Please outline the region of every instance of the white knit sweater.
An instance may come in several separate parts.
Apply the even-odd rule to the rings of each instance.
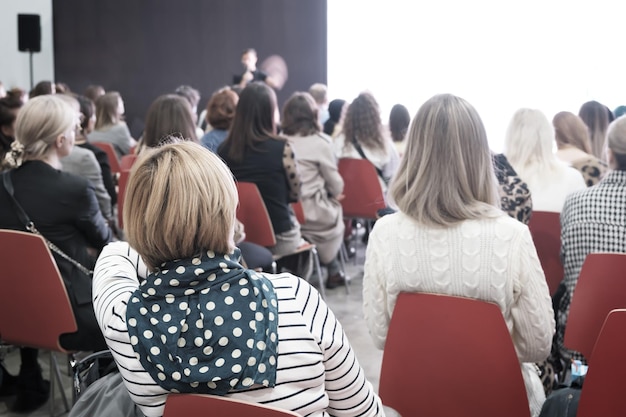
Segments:
[[[330,415],[346,417],[385,417],[384,412],[379,398],[368,381],[344,333],[341,325],[315,289],[304,281],[290,274],[268,275],[275,289],[279,307],[278,354],[275,387],[254,389],[228,394],[232,398],[271,405],[280,408],[294,411],[304,416],[326,417]],[[126,304],[133,291],[138,288],[140,276],[146,276],[146,269],[138,254],[124,242],[116,242],[105,246],[95,268],[93,284],[93,301],[96,317],[132,399],[147,417],[162,416],[165,402],[169,392],[161,387],[150,376],[136,357],[131,344],[126,322]]]
[[[378,219],[370,236],[366,256],[363,294],[365,319],[375,343],[380,349],[384,347],[390,320],[399,292],[424,292],[468,297],[495,303],[500,307],[514,343],[520,362],[538,362],[546,359],[550,351],[555,324],[549,291],[528,228],[521,223],[503,214],[495,218],[465,221],[453,227],[445,228],[425,227],[401,212]],[[524,364],[522,368],[532,414],[537,415],[545,398],[539,377],[530,364]]]

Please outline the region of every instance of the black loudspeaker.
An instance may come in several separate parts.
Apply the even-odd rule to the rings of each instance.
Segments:
[[[41,52],[41,36],[40,15],[32,14],[18,14],[18,50],[20,51]]]

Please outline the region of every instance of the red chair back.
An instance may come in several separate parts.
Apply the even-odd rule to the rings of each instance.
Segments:
[[[163,417],[208,417],[212,416],[227,417],[239,417],[243,416],[266,417],[300,417],[300,414],[291,411],[279,409],[271,406],[247,402],[231,398],[210,395],[192,394],[170,394],[167,398]]]
[[[133,154],[130,154],[122,156],[120,163],[120,170],[123,171],[129,171],[132,167],[136,160],[138,156],[139,155]]]
[[[267,210],[256,184],[247,182],[236,182],[239,198],[239,203],[236,216],[239,221],[244,225],[245,229],[246,239],[244,240],[266,247],[274,246],[276,243],[274,232]]]
[[[626,403],[623,399],[624,392],[626,392],[626,381],[623,376],[626,372],[626,361],[624,361],[624,354],[626,347],[626,309],[617,309],[610,312],[605,321],[592,354],[593,360],[593,365],[589,366],[581,394],[576,415],[578,417],[621,417],[626,416]]]
[[[383,355],[379,392],[383,403],[393,408],[402,416],[450,417],[454,416],[509,417],[528,417],[530,412],[520,366],[511,337],[500,310],[497,305],[477,300],[443,295],[417,293],[400,293],[393,312]]]
[[[97,147],[106,152],[111,170],[112,174],[118,174],[121,170],[120,163],[115,149],[112,144],[104,142],[93,142],[93,145]]]
[[[593,361],[592,352],[603,324],[611,310],[626,308],[626,254],[610,253],[592,253],[587,256],[580,272],[571,301],[564,337],[564,343],[566,347],[581,352],[591,365]]]
[[[77,325],[65,286],[55,261],[43,238],[33,233],[9,230],[0,230],[0,263],[2,267],[0,279],[0,337],[6,343],[54,351],[66,352],[59,343],[59,335],[66,333],[73,333],[77,331]]]
[[[123,230],[123,209],[125,200],[125,196],[128,180],[130,175],[130,171],[126,170],[121,170],[118,181],[118,197],[117,204],[118,224],[119,228]]]
[[[378,210],[386,207],[384,196],[375,168],[369,160],[350,158],[340,158],[338,164],[338,170],[344,181],[344,192],[345,198],[341,201],[344,217],[351,218],[376,219]]]
[[[560,231],[560,214],[555,212],[549,212],[533,211],[529,223],[529,227],[546,280],[551,294],[554,295],[564,276],[564,271],[560,256],[561,242]]]
[[[297,220],[299,223],[301,225],[306,223],[306,219],[302,203],[299,200],[298,202],[292,203],[291,202],[291,206],[293,210]]]

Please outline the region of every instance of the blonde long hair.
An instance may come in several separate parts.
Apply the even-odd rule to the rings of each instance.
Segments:
[[[401,211],[421,223],[432,226],[450,226],[465,220],[497,216],[497,196],[496,181],[485,129],[477,111],[466,101],[451,94],[435,95],[420,107],[410,127],[406,138],[407,146],[398,171],[390,187],[391,197]]]

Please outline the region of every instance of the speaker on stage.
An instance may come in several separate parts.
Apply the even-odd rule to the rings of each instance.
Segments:
[[[41,36],[40,15],[36,14],[18,14],[18,51],[41,52]]]

